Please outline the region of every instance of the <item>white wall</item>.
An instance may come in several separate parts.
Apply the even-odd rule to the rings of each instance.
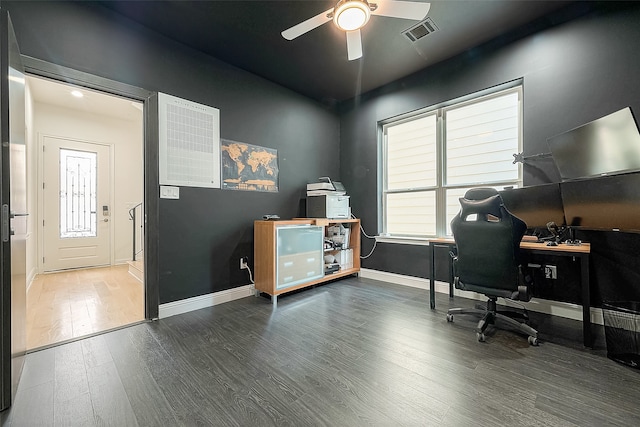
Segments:
[[[85,142],[92,142],[113,145],[112,152],[114,167],[114,185],[115,189],[111,218],[115,231],[112,247],[115,263],[119,264],[131,259],[132,239],[132,225],[129,219],[128,210],[143,199],[143,178],[144,174],[143,155],[143,128],[142,111],[131,106],[131,120],[127,120],[78,111],[57,106],[35,102],[34,107],[34,134],[37,139],[37,147],[41,147],[43,136],[53,136]],[[30,177],[35,177],[35,174],[29,173]]]
[[[37,185],[36,187],[37,165],[36,151],[37,144],[35,136],[33,121],[33,99],[27,78],[25,89],[25,119],[26,165],[27,205],[27,211],[30,215],[27,219],[26,252],[26,283],[28,288],[37,272],[37,234],[35,229],[37,218]]]

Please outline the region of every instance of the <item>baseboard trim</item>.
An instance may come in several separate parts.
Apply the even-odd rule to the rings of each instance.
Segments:
[[[582,321],[582,307],[581,305],[537,298],[533,298],[530,302],[524,304],[527,310],[571,319],[575,320]],[[375,270],[371,269],[361,268],[360,273],[360,277],[428,290],[430,289],[429,279],[415,277]],[[454,289],[454,295],[470,299],[482,301],[486,300],[483,295],[471,292]],[[435,281],[435,291],[444,295],[439,296],[435,299],[442,298],[446,298],[449,292],[449,284],[445,282]],[[592,307],[590,313],[592,323],[602,325],[604,324],[601,309]],[[507,305],[517,307],[518,305],[506,301]]]
[[[254,293],[254,285],[246,285],[240,287],[194,297],[159,305],[159,318],[161,319],[192,311],[217,305],[253,295]]]

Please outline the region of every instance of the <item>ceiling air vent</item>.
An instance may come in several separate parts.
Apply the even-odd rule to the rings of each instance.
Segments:
[[[432,19],[429,17],[423,21],[408,29],[401,33],[406,36],[412,43],[416,42],[427,35],[432,33],[438,30],[438,28]]]

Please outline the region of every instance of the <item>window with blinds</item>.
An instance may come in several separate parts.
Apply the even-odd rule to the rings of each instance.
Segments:
[[[459,210],[459,200],[470,187],[485,186],[500,189],[505,186],[520,186],[522,179],[521,165],[513,163],[513,154],[521,151],[521,85],[512,88],[488,95],[484,95],[395,121],[391,121],[383,125],[383,232],[390,236],[424,237],[450,234],[449,223]]]
[[[391,234],[412,236],[433,235],[436,231],[436,190],[438,182],[437,166],[437,114],[430,114],[390,126],[386,130],[387,137],[385,146],[386,172],[386,188],[384,202],[386,222],[386,233]]]

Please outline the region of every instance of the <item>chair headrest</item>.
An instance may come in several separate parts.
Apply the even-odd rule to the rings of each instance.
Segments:
[[[467,190],[463,198],[470,200],[483,200],[495,195],[499,194],[497,190],[493,188],[487,187],[478,187]]]
[[[499,194],[495,195],[481,200],[470,200],[466,198],[461,198],[459,199],[461,206],[461,217],[464,218],[472,214],[489,214],[500,219],[502,217],[501,210],[502,200]]]

